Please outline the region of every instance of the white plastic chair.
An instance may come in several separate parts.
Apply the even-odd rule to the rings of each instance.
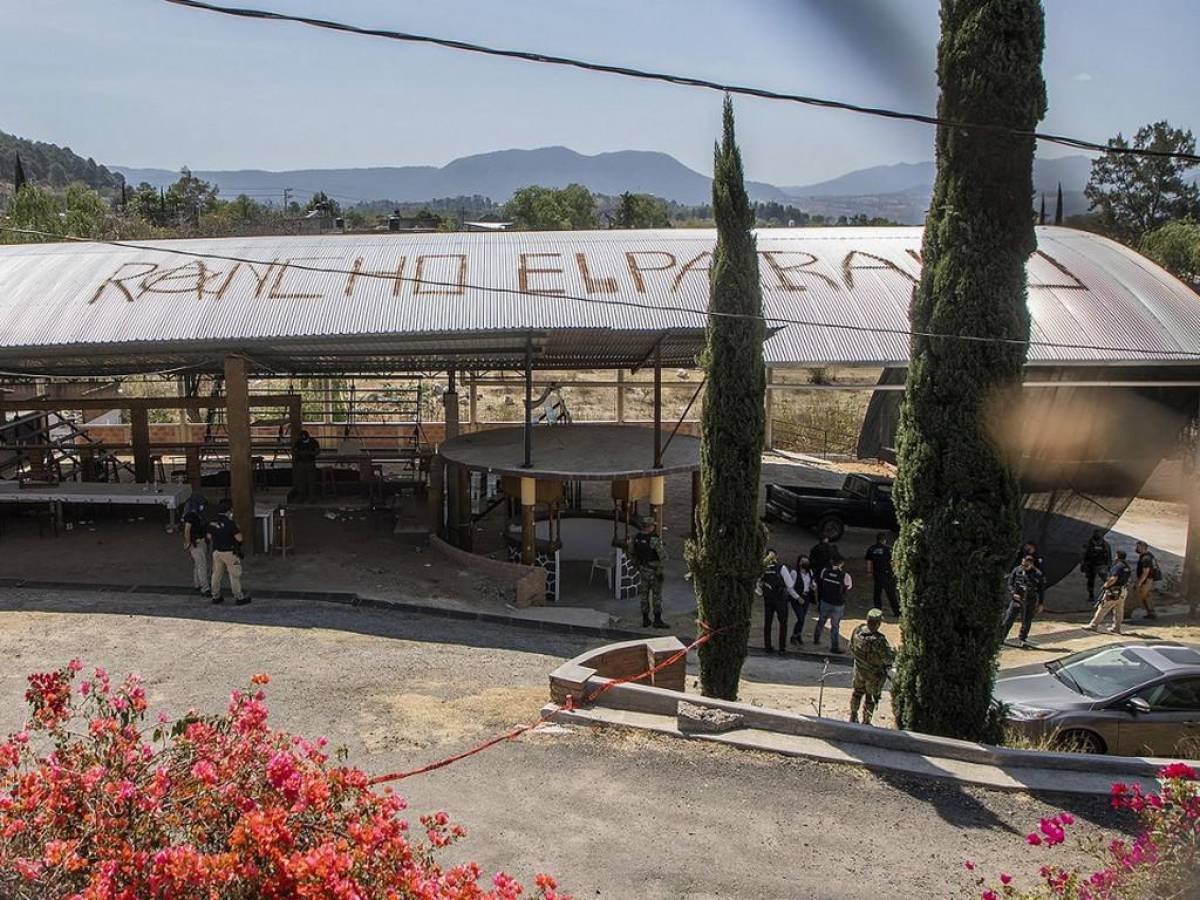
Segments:
[[[605,572],[607,586],[610,590],[613,585],[614,560],[611,554],[607,557],[593,558],[591,568],[589,572],[589,585],[592,584],[594,574],[598,570]]]

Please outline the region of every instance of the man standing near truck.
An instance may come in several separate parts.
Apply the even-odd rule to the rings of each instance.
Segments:
[[[839,626],[844,614],[846,597],[852,586],[851,576],[843,569],[844,561],[839,555],[820,574],[817,579],[818,618],[813,637],[813,643],[819,645],[826,621],[830,621],[831,633],[830,651],[835,654],[841,654]]]
[[[881,599],[885,594],[894,616],[899,617],[901,613],[897,597],[895,578],[892,566],[891,536],[885,532],[879,532],[876,536],[876,542],[867,549],[865,556],[868,572],[873,578],[873,607],[882,608]]]

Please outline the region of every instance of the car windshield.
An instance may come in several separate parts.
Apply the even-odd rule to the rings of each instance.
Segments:
[[[1109,647],[1096,651],[1089,651],[1047,664],[1050,672],[1068,687],[1088,697],[1099,698],[1112,696],[1136,688],[1161,675],[1161,671],[1151,664],[1131,647]]]

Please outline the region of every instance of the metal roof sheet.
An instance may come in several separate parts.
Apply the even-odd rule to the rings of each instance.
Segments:
[[[367,368],[518,364],[529,334],[541,367],[604,367],[641,361],[657,337],[667,332],[663,361],[684,365],[696,354],[708,298],[707,268],[716,233],[710,229],[671,230],[288,236],[146,242],[140,249],[99,244],[20,244],[0,247],[0,368],[41,371],[117,372],[217,358],[223,351],[242,350],[278,370],[336,369],[339,358],[369,360]],[[921,228],[761,229],[757,238],[766,315],[810,324],[788,324],[766,342],[769,366],[905,365],[908,349],[907,312],[920,265]],[[1062,228],[1037,228],[1039,249],[1028,265],[1034,340],[1102,348],[1033,346],[1029,361],[1054,365],[1159,362],[1171,351],[1200,358],[1200,296],[1134,251],[1096,235]]]

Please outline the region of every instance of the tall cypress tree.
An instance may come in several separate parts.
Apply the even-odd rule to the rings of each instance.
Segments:
[[[709,316],[703,360],[707,375],[701,423],[701,481],[696,538],[688,547],[688,558],[701,621],[719,633],[699,650],[702,692],[709,696],[735,700],[746,651],[755,586],[761,573],[764,537],[757,510],[764,430],[765,370],[763,356],[764,328],[756,242],[751,230],[756,220],[745,189],[740,153],[735,141],[732,102],[726,96],[723,111],[723,138],[714,151],[713,205],[718,237],[711,264],[709,312],[724,315]]]
[[[15,158],[14,179],[14,197],[27,182],[26,175],[18,153]]]
[[[1054,225],[1062,225],[1064,212],[1063,205],[1063,195],[1061,182],[1059,182],[1057,188],[1057,196],[1054,220]]]
[[[1013,344],[913,336],[898,438],[898,475],[895,492],[901,530],[896,552],[903,602],[902,643],[893,688],[893,707],[900,727],[968,739],[996,738],[998,729],[989,709],[999,640],[998,627],[1006,601],[1003,580],[1019,540],[1020,490],[1008,462],[989,434],[987,419],[1006,392],[1019,385],[1029,334],[1025,264],[1036,245],[1030,206],[1034,140],[998,131],[946,126],[937,132],[937,178],[924,232],[922,276],[911,304],[913,332],[1009,339]],[[1044,41],[1043,11],[1039,0],[941,0],[942,34],[938,52],[939,114],[943,119],[1033,130],[1047,105],[1041,64]]]
[[[1039,225],[1046,225],[1046,209],[1045,196],[1043,192],[1041,196],[1041,201],[1038,222]]]

